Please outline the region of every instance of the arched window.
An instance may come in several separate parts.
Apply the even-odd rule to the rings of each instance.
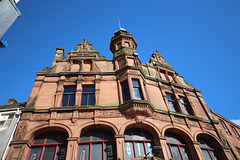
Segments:
[[[166,140],[170,156],[175,160],[188,160],[189,158],[188,153],[186,147],[186,145],[182,138],[175,134],[171,133],[167,133],[164,135],[168,138]]]
[[[66,155],[67,141],[67,134],[59,132],[49,132],[40,135],[33,140],[29,153],[28,160],[64,160]]]
[[[78,160],[103,160],[116,159],[116,150],[114,136],[111,132],[104,130],[92,130],[88,132],[87,132],[82,135],[81,136],[79,142],[78,156]]]
[[[217,160],[216,156],[214,154],[214,149],[212,145],[210,145],[210,143],[206,141],[206,140],[202,138],[198,138],[198,141],[203,154],[206,160]]]
[[[125,132],[125,148],[126,158],[129,159],[136,157],[142,157],[146,155],[148,156],[146,157],[151,157],[153,156],[152,153],[153,139],[151,135],[147,132],[145,130],[139,129],[130,129]]]

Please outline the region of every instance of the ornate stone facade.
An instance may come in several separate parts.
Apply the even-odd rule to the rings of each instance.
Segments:
[[[98,149],[104,149],[102,155],[104,159],[141,159],[148,155],[148,159],[163,159],[168,160],[175,157],[169,151],[172,145],[169,141],[169,137],[181,139],[182,144],[174,144],[184,147],[180,158],[183,158],[182,153],[190,159],[199,160],[205,159],[201,147],[205,141],[210,142],[211,151],[213,150],[217,159],[226,160],[228,159],[233,160],[239,158],[236,147],[240,149],[240,140],[236,137],[229,138],[226,134],[223,127],[219,122],[219,119],[224,121],[228,126],[234,127],[238,134],[240,131],[240,127],[223,118],[219,115],[209,110],[200,93],[201,91],[186,83],[182,76],[178,73],[172,67],[157,50],[152,56],[147,64],[142,64],[136,52],[137,44],[131,33],[125,30],[120,28],[114,35],[111,41],[110,48],[113,54],[113,59],[109,60],[99,54],[86,39],[81,43],[77,45],[77,49],[73,49],[66,58],[62,48],[57,48],[56,55],[52,67],[45,69],[41,72],[37,72],[37,79],[20,121],[7,159],[30,159],[33,154],[36,158],[37,153],[33,153],[33,149],[41,146],[47,148],[46,144],[35,146],[34,141],[40,136],[44,136],[49,137],[53,134],[63,133],[67,137],[65,142],[58,142],[66,148],[55,152],[55,156],[62,151],[65,159],[70,160],[83,159],[90,155],[94,157],[96,150],[91,149],[95,144],[93,134],[106,135],[97,142],[105,145],[112,144]],[[135,139],[131,139],[130,133],[141,138],[135,143]],[[131,148],[129,144],[136,145],[143,153]],[[89,144],[90,149],[81,149],[84,145]],[[103,140],[108,134],[113,139]],[[40,160],[44,155],[45,151],[41,150]],[[139,147],[143,143],[148,145],[143,146],[144,150]],[[90,139],[84,143],[84,137]],[[159,153],[156,153],[155,148],[158,148]],[[52,144],[59,148],[59,144]]]

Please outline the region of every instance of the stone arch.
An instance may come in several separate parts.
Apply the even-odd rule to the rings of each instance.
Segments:
[[[193,141],[193,137],[190,133],[189,131],[184,128],[180,126],[176,125],[172,126],[174,125],[167,125],[163,127],[161,131],[161,136],[164,137],[166,131],[175,132],[173,133],[178,132],[181,134],[178,136],[182,136],[183,134],[183,138],[186,138],[190,140],[191,141]]]
[[[224,146],[228,148],[228,146],[225,138],[223,136],[222,138],[223,144],[220,139],[215,136],[215,135],[210,132],[206,132],[208,131],[204,132],[198,132],[196,133],[194,139],[195,137],[196,141],[200,142],[202,141],[198,141],[201,139],[206,142],[206,144],[210,146],[210,148],[213,148],[214,150],[214,155],[219,159],[226,160],[228,159],[226,153],[225,154],[223,147],[224,149]]]
[[[119,131],[119,134],[124,134],[125,130],[134,125],[137,125],[137,127],[143,127],[147,129],[149,129],[155,132],[156,134],[156,135],[160,136],[160,132],[158,128],[153,124],[150,122],[146,121],[136,122],[136,120],[133,120],[129,121],[122,125]]]
[[[189,131],[184,128],[177,125],[168,125],[164,127],[163,127],[161,132],[162,136],[166,136],[166,133],[170,133],[176,135],[176,137],[178,137],[182,139],[183,139],[185,145],[187,150],[188,150],[188,155],[190,159],[199,159],[197,153],[196,149],[194,148],[193,141],[193,137]]]
[[[85,131],[91,129],[95,129],[100,128],[105,129],[110,131],[115,135],[119,134],[118,133],[118,130],[116,126],[113,124],[107,121],[101,121],[103,120],[99,121],[96,125],[96,123],[93,122],[95,121],[90,121],[86,122],[80,126],[82,127],[78,128],[80,129],[78,135],[79,133],[78,137],[79,136]]]
[[[27,132],[24,138],[24,140],[29,140],[30,144],[34,139],[35,136],[36,138],[36,136],[46,132],[55,131],[63,132],[67,133],[68,137],[71,137],[72,135],[72,133],[69,127],[63,124],[57,123],[52,124],[50,127],[48,123],[47,124],[41,125],[35,127],[31,130]]]
[[[197,136],[201,134],[205,134],[211,137],[215,140],[216,140],[219,145],[222,145],[222,143],[220,139],[215,135],[212,133],[208,131],[202,132],[202,130],[200,130],[196,131],[193,135],[194,141],[197,141]]]
[[[120,129],[119,134],[122,135],[124,134],[126,130],[130,129],[139,128],[143,129],[151,134],[153,138],[153,140],[156,145],[160,145],[159,139],[160,133],[158,128],[153,124],[147,121],[136,122],[135,120],[130,120],[132,121],[129,121],[123,125]]]

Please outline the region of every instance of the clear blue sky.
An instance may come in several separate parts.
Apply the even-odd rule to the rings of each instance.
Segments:
[[[185,80],[196,88],[201,89],[205,100],[208,106],[216,112],[229,119],[240,119],[240,105],[238,101],[240,97],[239,71],[240,67],[239,61],[240,57],[240,0],[180,0],[123,0],[119,1],[107,0],[40,0],[21,0],[17,5],[22,14],[14,23],[3,37],[9,44],[8,48],[4,49],[0,49],[1,87],[0,105],[6,104],[9,98],[14,98],[19,102],[23,102],[27,101],[30,94],[36,78],[36,73],[47,67],[51,67],[55,52],[56,47],[65,48],[65,52],[67,53],[76,48],[78,43],[82,42],[85,36],[101,54],[110,59],[113,57],[109,47],[111,37],[118,28],[117,18],[120,18],[122,27],[128,30],[135,38],[138,44],[137,50],[141,59],[144,63],[148,62],[152,53],[157,49],[174,68],[178,72],[185,77]]]

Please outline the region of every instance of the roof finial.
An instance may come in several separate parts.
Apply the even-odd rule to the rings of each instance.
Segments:
[[[118,20],[119,28],[121,28],[120,21],[119,17]]]

